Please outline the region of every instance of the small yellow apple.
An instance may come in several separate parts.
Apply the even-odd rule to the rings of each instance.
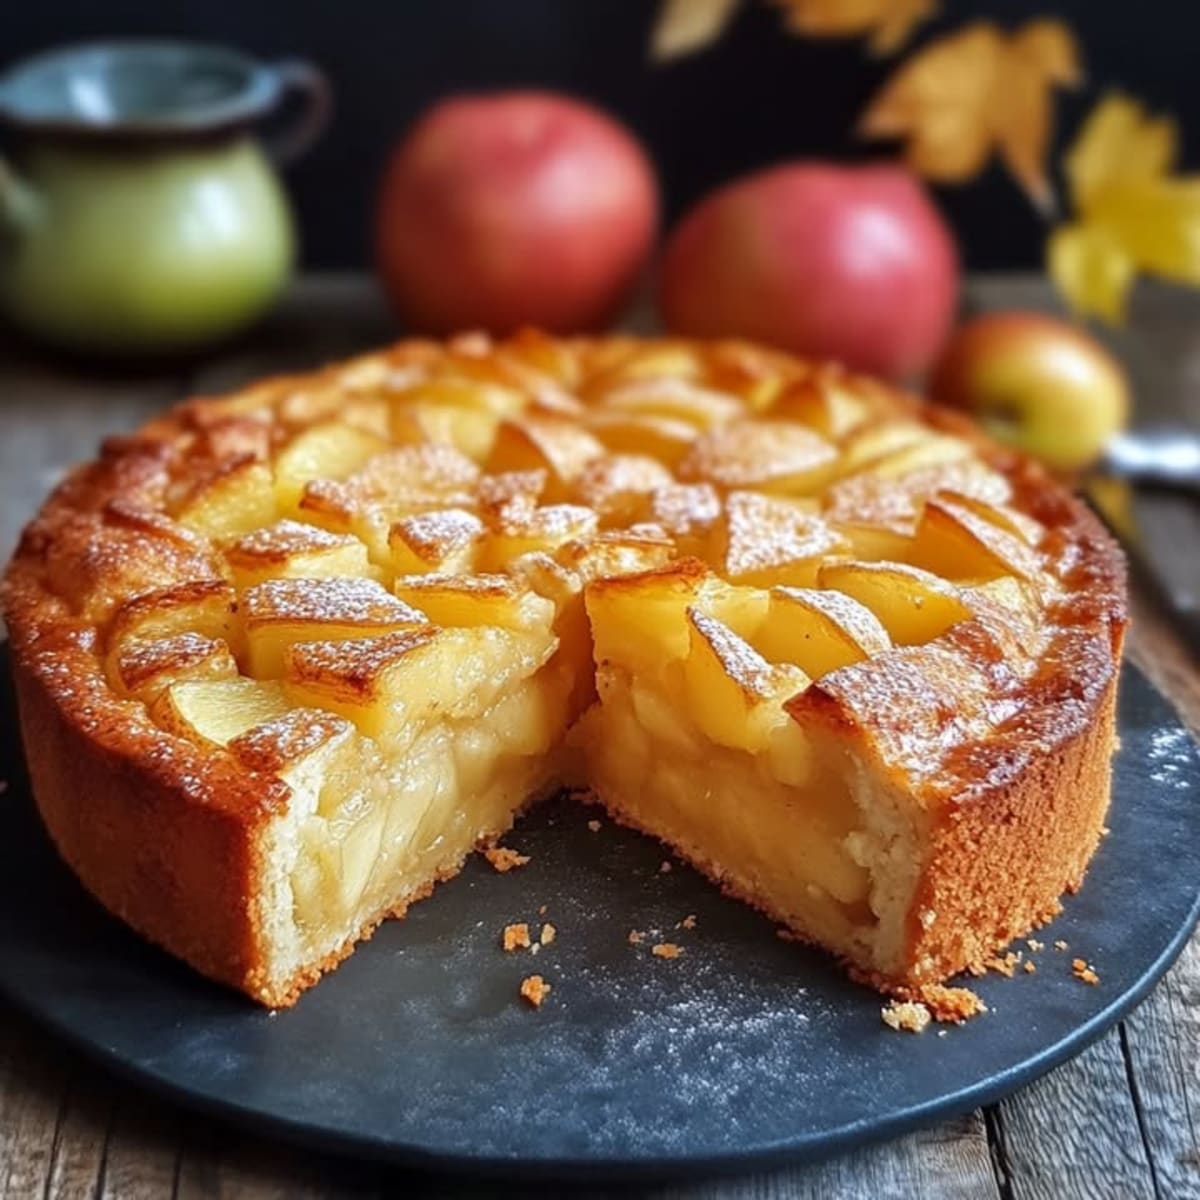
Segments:
[[[1123,369],[1107,350],[1082,329],[1066,321],[1039,313],[1009,312],[983,315],[968,322],[956,332],[931,378],[930,397],[937,403],[969,411],[997,440],[1033,455],[1055,470],[1072,471],[1086,466],[1100,456],[1109,438],[1126,425],[1130,404],[1129,386]]]

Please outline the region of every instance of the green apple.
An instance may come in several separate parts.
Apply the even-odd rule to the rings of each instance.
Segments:
[[[1073,471],[1087,466],[1101,455],[1109,438],[1127,423],[1131,397],[1126,374],[1114,357],[1088,333],[1067,321],[1033,312],[1004,312],[980,316],[960,326],[932,374],[929,391],[934,402],[970,412],[995,439],[1038,458],[1054,470]]]

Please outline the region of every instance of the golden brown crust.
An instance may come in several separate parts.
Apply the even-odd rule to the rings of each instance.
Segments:
[[[388,914],[382,913],[335,952],[282,983],[268,978],[257,901],[264,826],[287,803],[287,786],[213,748],[205,750],[152,724],[142,706],[111,691],[103,667],[105,640],[138,616],[141,596],[173,588],[182,596],[227,594],[230,566],[213,544],[172,517],[218,479],[254,467],[300,427],[343,412],[354,363],[305,376],[268,380],[231,398],[190,400],[130,436],[106,441],[97,461],[74,470],[27,528],[3,584],[26,751],[37,800],[50,835],[85,885],[111,912],[207,974],[272,1004],[289,1003]],[[931,982],[988,957],[1001,943],[1053,916],[1061,891],[1077,887],[1096,844],[1107,803],[1117,667],[1126,620],[1124,565],[1119,551],[1093,515],[1030,462],[991,446],[966,420],[864,382],[898,410],[974,444],[980,457],[1010,482],[1017,507],[1047,526],[1045,553],[1054,563],[1064,597],[1049,614],[1053,632],[1033,680],[1006,675],[1003,652],[980,621],[956,630],[956,652],[971,664],[990,705],[987,736],[950,739],[922,783],[940,822],[913,919],[909,968],[903,978],[875,981],[891,988]],[[836,733],[854,720],[852,686],[870,677],[870,664],[833,673],[793,703]],[[734,387],[783,370],[807,378],[795,361],[729,343],[710,351]],[[400,372],[448,352],[428,343],[403,343],[372,360]],[[897,770],[881,729],[875,741],[881,771]],[[542,402],[566,412],[579,401],[549,391]],[[623,342],[614,338],[597,357],[617,362]],[[557,353],[555,343],[520,334],[544,355]],[[448,351],[469,358],[475,351],[464,341]],[[522,386],[521,368],[509,362],[514,386]],[[806,454],[804,468],[822,465]]]

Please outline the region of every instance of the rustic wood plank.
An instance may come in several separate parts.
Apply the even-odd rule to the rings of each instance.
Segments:
[[[381,1193],[378,1169],[342,1159],[319,1156],[290,1145],[271,1143],[215,1124],[195,1122],[182,1148],[175,1200],[366,1200],[384,1194],[425,1195],[424,1189],[409,1176],[396,1173],[391,1189]]]
[[[90,1066],[74,1064],[59,1122],[51,1171],[44,1200],[93,1200],[101,1194],[110,1129],[119,1086]],[[153,1101],[139,1100],[149,1106]]]
[[[117,1098],[110,1123],[96,1200],[160,1200],[174,1196],[180,1154],[181,1116],[173,1106],[151,1102],[138,1093],[123,1089]]]
[[[1125,1052],[1143,1137],[1149,1149],[1161,1197],[1200,1197],[1200,939],[1193,938],[1181,957],[1180,962],[1142,1006],[1125,1021]]]
[[[1118,1031],[1112,1031],[1078,1058],[999,1104],[1000,1154],[1013,1200],[1096,1200],[1103,1197],[1124,1200],[1152,1200],[1156,1195],[1153,1175],[1128,1085]]]
[[[43,1193],[49,1178],[59,1120],[66,1094],[66,1074],[61,1056],[46,1052],[37,1039],[29,1039],[24,1024],[0,1015],[0,1200],[23,1200]]]

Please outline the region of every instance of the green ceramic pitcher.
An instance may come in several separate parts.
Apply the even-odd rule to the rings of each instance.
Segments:
[[[274,166],[297,156],[315,139],[329,115],[329,90],[322,74],[306,63],[262,64],[230,49],[179,42],[133,41],[66,48],[35,57],[0,75],[0,121],[14,147],[10,160],[0,159],[0,307],[11,320],[39,338],[79,351],[121,354],[185,350],[230,335],[262,313],[285,285],[295,252],[292,216]],[[261,143],[252,128],[285,106],[296,110],[288,126]]]

